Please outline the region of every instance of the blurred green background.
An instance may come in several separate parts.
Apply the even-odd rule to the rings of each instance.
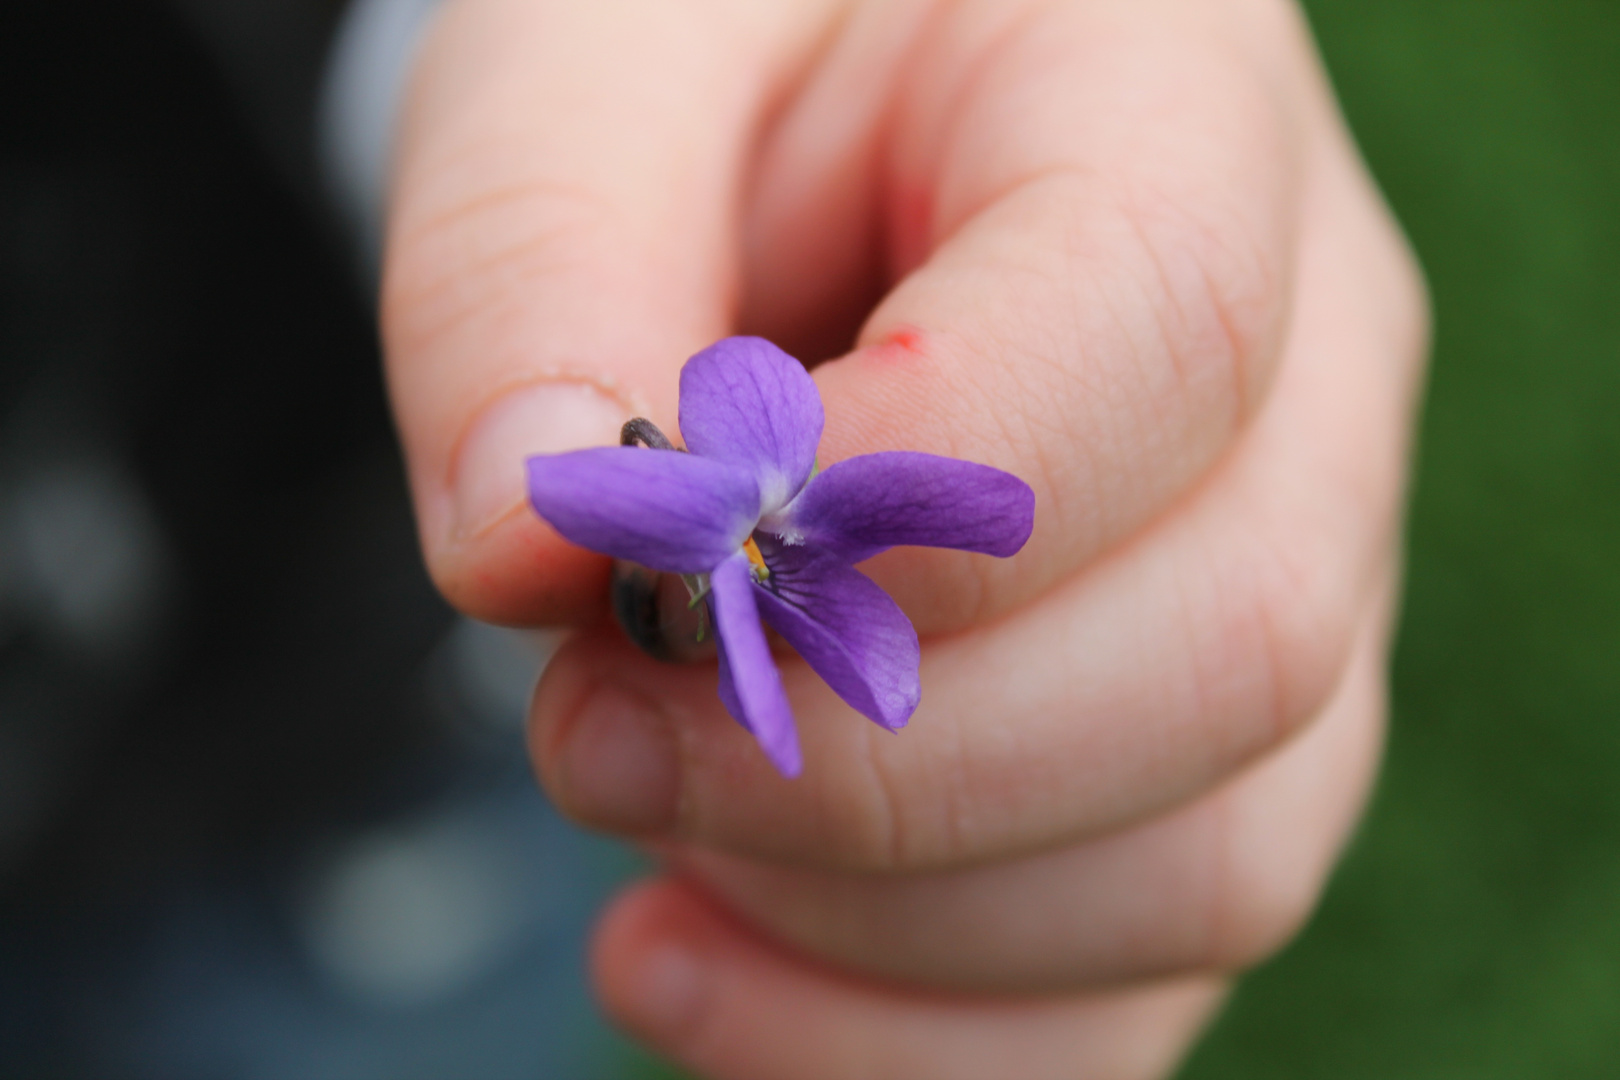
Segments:
[[[1394,723],[1383,777],[1370,813],[1309,929],[1282,955],[1247,979],[1182,1074],[1182,1080],[1410,1080],[1620,1077],[1620,4],[1612,0],[1313,0],[1306,4],[1350,123],[1430,276],[1437,334],[1408,529],[1408,584],[1394,670]]]
[[[1620,1077],[1620,4],[1605,0],[1316,0],[1307,5],[1348,118],[1428,272],[1435,309],[1435,349],[1408,529],[1408,585],[1394,668],[1393,731],[1374,806],[1310,929],[1278,959],[1249,978],[1184,1073],[1186,1080]]]

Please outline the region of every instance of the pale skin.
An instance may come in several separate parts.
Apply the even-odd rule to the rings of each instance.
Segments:
[[[1364,803],[1379,757],[1405,464],[1427,333],[1420,275],[1347,136],[1299,12],[1282,0],[845,0],[450,0],[423,45],[401,133],[385,270],[383,321],[391,387],[429,565],[444,594],[469,614],[511,624],[582,626],[549,667],[531,710],[531,743],[539,775],[565,812],[657,851],[667,869],[614,902],[595,932],[593,976],[610,1014],[653,1049],[714,1080],[1153,1078],[1172,1071],[1236,974],[1281,946],[1305,921]],[[640,656],[605,619],[606,560],[569,547],[522,506],[521,455],[613,441],[617,423],[639,412],[674,433],[678,366],[697,348],[733,332],[761,333],[810,361],[829,416],[821,462],[888,448],[951,454],[1017,473],[1037,492],[1035,536],[1015,559],[897,549],[862,567],[895,597],[923,635],[922,704],[906,732],[892,736],[851,712],[791,653],[779,657],[805,749],[804,776],[784,781],[717,701],[713,666],[670,667]]]

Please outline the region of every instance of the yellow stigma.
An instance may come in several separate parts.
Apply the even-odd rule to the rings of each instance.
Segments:
[[[762,581],[770,576],[770,572],[766,564],[762,554],[753,538],[749,537],[743,545],[743,549],[751,564],[753,576],[756,581]]]

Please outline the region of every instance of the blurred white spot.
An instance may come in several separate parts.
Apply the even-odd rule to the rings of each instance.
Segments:
[[[538,917],[537,904],[543,903],[524,868],[514,864],[514,853],[481,816],[465,813],[445,815],[410,829],[379,832],[357,838],[337,854],[317,880],[303,911],[304,932],[316,965],[341,989],[367,1006],[391,1008],[417,1006],[443,999],[470,985],[497,965]]]
[[[6,589],[30,622],[38,623],[57,643],[104,660],[133,652],[148,642],[153,620],[160,616],[169,566],[166,548],[156,517],[134,480],[113,461],[93,458],[56,464],[24,476],[8,500],[0,527],[0,547],[6,549]]]
[[[454,625],[440,648],[461,709],[479,724],[502,734],[522,730],[534,684],[561,640],[558,631],[523,631],[501,628],[462,617]]]
[[[417,44],[439,0],[357,0],[349,5],[329,57],[319,107],[319,139],[322,160],[333,195],[355,231],[369,278],[375,279],[381,244],[382,223],[398,110]]]

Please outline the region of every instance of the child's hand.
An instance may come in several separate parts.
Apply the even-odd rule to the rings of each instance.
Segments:
[[[828,417],[822,462],[885,448],[947,453],[1017,473],[1037,491],[1035,537],[1014,560],[903,548],[867,565],[923,634],[922,704],[907,732],[893,736],[855,715],[795,658],[781,659],[806,752],[804,777],[784,782],[716,700],[713,668],[667,668],[644,658],[608,626],[583,632],[552,662],[533,711],[534,756],[557,802],[585,822],[652,841],[676,870],[620,900],[600,927],[595,973],[610,1010],[657,1049],[716,1079],[1152,1077],[1167,1072],[1218,998],[1225,979],[1286,941],[1306,916],[1360,807],[1377,759],[1407,440],[1426,328],[1419,276],[1344,134],[1299,14],[1280,0],[874,1],[455,0],[429,36],[403,134],[386,270],[385,327],[393,392],[430,564],[443,591],[472,615],[520,623],[599,619],[607,562],[566,546],[522,504],[522,456],[614,440],[618,423],[640,411],[672,432],[677,370],[689,353],[730,332],[762,333],[807,359],[833,352],[859,328],[859,349],[816,370]]]

